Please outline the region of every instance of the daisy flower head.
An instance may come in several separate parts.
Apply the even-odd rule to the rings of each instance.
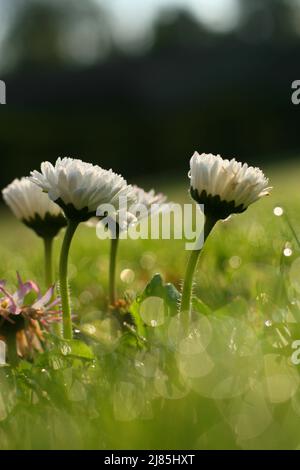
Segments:
[[[150,216],[153,216],[167,210],[169,206],[166,202],[167,198],[164,194],[160,193],[155,193],[154,189],[147,191],[135,185],[132,187],[136,202],[131,205],[126,213],[126,221],[124,227],[120,224],[120,230],[127,230],[131,226],[133,226],[137,224]]]
[[[66,220],[60,207],[49,199],[48,195],[44,193],[41,189],[27,178],[24,177],[20,179],[16,179],[5,188],[2,191],[3,198],[15,216],[27,226],[35,231],[41,237],[56,236],[60,229],[66,225]]]
[[[152,189],[148,192],[141,188],[137,186],[132,186],[136,196],[136,203],[132,207],[138,214],[137,219],[140,220],[143,218],[144,214],[148,216],[148,215],[152,214],[153,215],[158,213],[162,211],[168,207],[166,203],[167,198],[164,194],[160,193],[155,193],[154,189]],[[141,210],[140,215],[138,212],[139,207],[145,211]]]
[[[196,151],[190,161],[190,170],[189,174],[190,182],[190,190],[192,198],[198,203],[204,205],[205,212],[215,219],[225,219],[232,214],[244,212],[250,204],[269,194],[271,188],[268,180],[260,169],[240,163],[234,159],[223,159],[220,155],[206,154],[200,154]]]
[[[119,197],[125,197],[132,198],[132,189],[123,177],[115,173],[111,170],[106,170],[96,165],[91,164],[78,159],[68,158],[58,158],[54,166],[49,162],[43,162],[41,165],[41,171],[36,171],[31,172],[31,181],[41,188],[44,192],[48,193],[49,198],[60,206],[68,219],[84,222],[96,215],[96,211],[99,205],[110,204],[117,208],[119,203]]]

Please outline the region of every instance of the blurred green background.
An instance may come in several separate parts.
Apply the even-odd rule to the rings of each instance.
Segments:
[[[299,109],[291,103],[291,83],[300,77],[300,0],[146,0],[142,2],[134,0],[0,0],[0,78],[7,83],[7,105],[0,108],[0,152],[3,163],[0,178],[2,187],[16,176],[24,176],[46,159],[53,161],[59,156],[74,156],[115,169],[131,180],[142,175],[167,174],[169,178],[187,169],[189,158],[194,150],[219,153],[263,166],[267,163],[280,161],[286,157],[297,158],[300,145],[298,137]]]
[[[295,162],[266,170],[275,188],[271,197],[263,199],[242,214],[217,224],[204,249],[195,279],[194,295],[205,304],[209,315],[197,310],[191,343],[181,350],[172,327],[176,317],[167,317],[161,326],[146,328],[146,343],[144,348],[131,343],[127,334],[119,335],[111,315],[107,315],[107,275],[109,255],[109,241],[97,240],[94,229],[81,224],[71,249],[70,258],[70,283],[73,311],[77,316],[75,329],[91,326],[95,328],[94,334],[83,338],[94,350],[96,360],[88,361],[67,355],[50,343],[44,354],[36,354],[34,362],[22,360],[18,369],[0,366],[0,449],[299,449],[300,399],[300,382],[299,367],[291,363],[292,342],[299,339],[300,297],[299,269],[300,249],[287,223],[286,214],[300,238],[300,199],[294,197],[298,190],[299,163]],[[166,282],[174,282],[179,289],[184,273],[188,254],[182,240],[121,240],[117,273],[117,284],[119,297],[140,295],[153,275],[159,271]],[[24,279],[36,279],[43,289],[43,257],[42,242],[7,211],[3,216],[0,233],[1,274],[8,280],[7,288],[13,293],[16,283],[16,269]],[[184,202],[188,199],[187,186],[183,177],[181,183],[157,182],[172,200]],[[56,274],[62,238],[62,233],[55,242],[55,268]],[[273,210],[277,204],[285,209],[285,215],[276,218]]]

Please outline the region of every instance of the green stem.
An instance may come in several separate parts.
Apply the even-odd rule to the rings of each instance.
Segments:
[[[189,322],[191,303],[192,290],[193,280],[194,275],[202,248],[200,248],[191,252],[187,267],[183,286],[180,311],[182,314],[184,311],[184,325],[185,329],[187,329]],[[206,218],[204,228],[204,244],[215,224],[217,220],[207,217]]]
[[[16,335],[17,334],[8,334],[5,340],[6,341],[7,353],[8,364],[13,367],[16,367],[19,363],[20,359],[17,352]]]
[[[68,224],[66,230],[61,250],[59,270],[60,292],[62,309],[63,317],[63,335],[65,339],[72,339],[72,325],[70,305],[69,291],[68,286],[68,259],[69,251],[72,239],[77,228],[79,224],[79,222],[75,220],[68,220]]]
[[[53,237],[48,237],[43,239],[44,243],[44,252],[45,272],[45,282],[47,287],[50,287],[53,283],[53,278],[52,257]]]
[[[184,312],[189,310],[190,308],[190,304],[192,289],[193,278],[194,274],[198,261],[201,251],[201,249],[197,250],[195,250],[191,252],[189,260],[187,266],[184,282],[183,286],[181,302],[181,312]]]
[[[116,301],[116,272],[117,256],[119,237],[117,233],[116,238],[111,239],[110,257],[109,272],[109,297],[110,305],[114,305]]]

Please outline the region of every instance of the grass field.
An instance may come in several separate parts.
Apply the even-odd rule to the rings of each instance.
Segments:
[[[33,362],[22,361],[16,370],[4,365],[0,370],[0,449],[56,448],[151,449],[212,449],[300,448],[300,367],[292,363],[293,341],[300,339],[300,249],[285,216],[277,217],[272,213],[275,206],[283,207],[296,233],[300,236],[300,165],[284,164],[280,167],[265,169],[274,189],[271,196],[255,204],[244,213],[216,226],[202,253],[194,287],[194,318],[188,338],[182,338],[178,326],[177,315],[169,315],[161,326],[141,325],[137,336],[130,325],[121,331],[112,314],[107,313],[107,279],[109,242],[97,240],[94,229],[82,225],[76,235],[70,254],[70,282],[73,310],[78,317],[78,337],[89,346],[87,350],[65,352],[62,341],[50,336],[44,353],[38,354]],[[132,299],[141,294],[155,273],[160,273],[165,282],[171,282],[180,290],[188,254],[182,241],[128,241],[121,242],[118,267],[118,292]],[[41,241],[3,209],[0,224],[0,277],[6,279],[11,287],[15,286],[16,270],[26,279],[32,279],[43,285],[43,254]],[[181,180],[158,183],[155,189],[164,191],[174,201],[188,201],[188,182],[184,175]],[[57,262],[61,236],[56,240],[55,257]]]

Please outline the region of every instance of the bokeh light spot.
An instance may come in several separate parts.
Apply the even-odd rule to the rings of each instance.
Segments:
[[[155,327],[159,326],[163,324],[165,320],[165,308],[163,299],[158,297],[147,297],[141,304],[140,309],[140,313],[141,317],[146,324],[150,326]]]
[[[278,206],[274,208],[273,212],[275,216],[279,217],[283,215],[284,213],[284,211],[282,207]]]
[[[129,269],[125,269],[121,272],[120,277],[121,281],[127,284],[129,284],[133,282],[135,278],[135,274],[133,270]]]

